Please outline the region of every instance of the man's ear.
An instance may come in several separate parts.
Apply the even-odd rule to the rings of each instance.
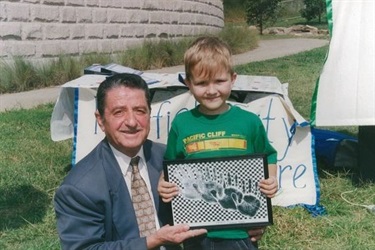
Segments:
[[[104,118],[102,118],[98,110],[96,110],[95,113],[96,120],[102,131],[105,132],[104,129]]]

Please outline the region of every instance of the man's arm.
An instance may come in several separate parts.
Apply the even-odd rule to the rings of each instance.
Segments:
[[[106,241],[105,237],[106,233],[105,222],[105,213],[103,204],[97,203],[92,201],[84,194],[75,187],[68,185],[63,185],[57,191],[54,200],[57,219],[57,226],[60,238],[62,249],[126,249],[130,250],[149,249],[169,244],[180,244],[186,239],[206,233],[206,229],[200,229],[190,230],[189,225],[164,226],[151,236],[145,237],[139,237],[128,240]]]
[[[146,238],[137,238],[133,240],[106,241],[105,237],[106,233],[104,204],[90,200],[85,194],[73,186],[67,185],[62,185],[57,191],[54,198],[54,202],[57,219],[57,227],[60,238],[62,249],[113,249],[146,249]]]

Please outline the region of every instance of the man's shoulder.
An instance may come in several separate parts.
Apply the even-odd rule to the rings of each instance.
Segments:
[[[162,152],[163,154],[166,149],[166,145],[162,143],[157,142],[147,139],[143,145],[144,149],[145,150],[149,151],[150,150],[154,153]]]
[[[97,172],[101,172],[105,170],[101,167],[104,159],[103,158],[103,146],[105,146],[103,141],[102,141],[87,155],[72,167],[69,173],[65,179],[64,182],[69,182],[72,184],[78,182],[82,182],[82,180],[86,178],[90,179],[92,175],[93,176],[102,176],[104,175]]]
[[[163,143],[158,142],[148,139],[145,141],[145,145],[147,145],[147,144],[151,145],[155,147],[165,147],[165,144]]]

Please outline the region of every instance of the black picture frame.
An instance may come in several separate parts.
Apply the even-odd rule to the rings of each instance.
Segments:
[[[166,180],[177,184],[180,190],[180,194],[174,198],[170,204],[170,208],[172,212],[172,219],[171,224],[175,225],[180,224],[189,224],[191,228],[237,228],[244,227],[248,228],[265,226],[273,224],[271,199],[262,194],[259,189],[258,184],[260,180],[268,178],[267,156],[263,154],[253,154],[244,156],[180,160],[169,160],[163,162],[164,173]]]

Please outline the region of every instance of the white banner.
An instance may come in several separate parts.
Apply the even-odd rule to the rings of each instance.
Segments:
[[[308,124],[294,109],[287,96],[287,85],[280,85],[276,88],[279,94],[246,92],[245,103],[231,101],[231,103],[259,115],[266,129],[270,142],[278,152],[278,169],[279,191],[277,195],[272,201],[273,205],[286,206],[299,204],[316,205],[319,199],[319,184],[317,180],[316,167],[312,149],[312,138]],[[65,89],[66,94],[75,90],[74,113],[75,120],[74,133],[74,152],[73,163],[77,162],[93,149],[104,136],[96,122],[94,114],[96,107],[95,100],[96,88],[78,87]],[[168,133],[172,121],[176,114],[195,107],[196,103],[191,94],[180,88],[179,92],[183,93],[173,97],[152,103],[150,140],[166,143]],[[67,123],[62,117],[71,117],[71,115],[58,115],[63,109],[58,103],[65,100],[64,96],[60,96],[59,100],[56,105],[51,124],[52,133],[54,140],[63,139],[67,136],[59,136],[53,131],[58,131],[57,127]],[[169,91],[162,90],[161,95],[165,97]],[[241,86],[242,90],[249,88]]]

